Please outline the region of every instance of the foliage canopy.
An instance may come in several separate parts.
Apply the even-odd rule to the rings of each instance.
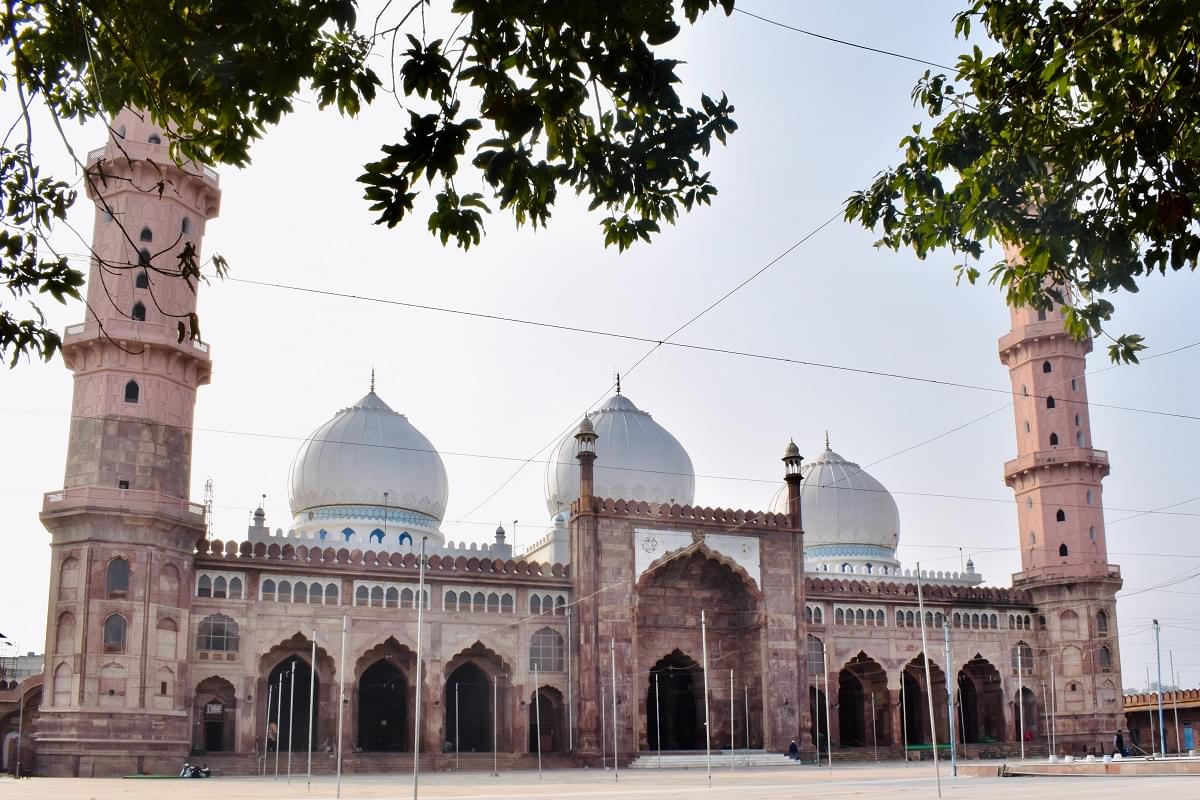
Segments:
[[[999,49],[989,56],[978,47],[960,57],[955,77],[927,72],[912,94],[933,122],[928,130],[919,124],[901,141],[905,162],[878,175],[871,185],[848,198],[845,216],[881,233],[879,244],[894,249],[910,246],[921,259],[945,247],[964,258],[955,267],[958,277],[974,283],[982,274],[976,263],[989,240],[1013,244],[1020,256],[990,266],[988,279],[1004,288],[1010,305],[1044,308],[1063,303],[1068,331],[1078,337],[1101,332],[1114,313],[1113,293],[1138,291],[1139,282],[1153,275],[1195,269],[1200,250],[1200,52],[1197,6],[1188,0],[1057,0],[976,0],[956,17],[956,34],[965,37],[980,23]],[[1144,344],[1137,333],[1112,337],[1109,353],[1114,360],[1135,361]]]
[[[355,0],[27,0],[11,0],[1,11],[0,38],[7,60],[0,88],[17,94],[24,114],[13,130],[24,129],[24,142],[0,145],[0,277],[10,295],[0,306],[0,355],[15,365],[23,354],[50,358],[61,343],[34,300],[38,294],[77,299],[84,277],[48,241],[54,223],[63,221],[77,194],[69,184],[43,175],[36,160],[29,110],[39,102],[59,121],[110,118],[123,108],[141,109],[169,133],[172,156],[208,165],[249,163],[252,144],[285,115],[303,92],[312,91],[321,105],[352,116],[384,93],[403,103],[400,136],[358,177],[378,223],[393,226],[416,213],[418,200],[429,205],[428,228],[435,236],[465,249],[480,242],[489,201],[512,214],[518,224],[547,225],[560,187],[588,196],[591,210],[601,210],[604,243],[625,250],[717,193],[700,160],[737,129],[730,101],[702,95],[696,108],[682,102],[676,62],[654,52],[680,33],[682,18],[692,22],[715,7],[732,14],[732,0],[617,0],[438,0],[438,12],[449,11],[455,27],[440,39],[427,35],[426,15],[434,0],[387,0],[370,33],[359,31]],[[462,168],[477,170],[492,196],[458,191],[454,179]],[[188,279],[200,275],[195,262],[155,268]],[[372,52],[388,53],[388,72],[382,78],[367,63]],[[180,335],[199,336],[197,322],[190,318]],[[105,264],[104,274],[134,267],[132,263]],[[76,159],[87,181],[96,178]],[[13,305],[30,310],[24,320]]]

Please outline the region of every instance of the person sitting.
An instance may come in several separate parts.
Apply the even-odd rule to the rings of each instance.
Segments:
[[[794,760],[800,760],[800,753],[796,740],[791,740],[787,753],[788,757]]]

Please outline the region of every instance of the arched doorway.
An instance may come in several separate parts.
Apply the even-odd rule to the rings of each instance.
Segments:
[[[298,656],[290,656],[282,661],[269,673],[268,682],[274,693],[269,725],[277,726],[276,745],[280,751],[307,752],[310,742],[309,697],[311,684],[315,697],[319,684],[309,664]],[[315,717],[311,726],[313,749],[317,749],[318,726]]]
[[[359,679],[358,690],[358,745],[364,752],[400,752],[408,750],[408,719],[409,685],[404,673],[390,658],[384,657],[373,664],[364,671]]]
[[[904,721],[908,745],[929,745],[934,741],[929,718],[929,700],[926,691],[924,654],[919,654],[906,665],[902,676],[904,699]],[[946,675],[936,663],[930,661],[929,665],[935,724],[937,735],[936,740],[941,743],[948,743],[948,725],[946,703]]]
[[[1029,742],[1036,740],[1039,734],[1039,711],[1035,693],[1028,687],[1022,687],[1020,693],[1023,709],[1024,741]],[[1021,709],[1017,705],[1017,701],[1015,697],[1012,703],[1013,713],[1013,723],[1016,734],[1015,741],[1020,741],[1022,737],[1021,728],[1022,720]]]
[[[809,694],[810,729],[814,744],[823,753],[827,745],[829,730],[829,720],[826,714],[826,696],[824,691],[815,687],[810,687]]]
[[[844,747],[865,747],[877,744],[891,745],[890,707],[886,674],[880,665],[861,651],[840,671],[837,704],[838,709],[840,745]]]
[[[646,703],[647,730],[650,749],[675,750],[688,750],[703,749],[705,743],[703,737],[704,689],[703,672],[696,660],[676,649],[669,655],[657,662],[650,672]]]
[[[201,681],[195,688],[195,715],[197,730],[193,738],[194,746],[209,752],[229,752],[236,749],[236,693],[233,685],[223,677],[213,676]]]
[[[996,668],[977,653],[959,672],[957,679],[959,694],[960,740],[965,743],[986,743],[999,741],[1003,734],[1003,692],[1000,675]]]
[[[529,752],[538,752],[538,735],[540,729],[541,753],[556,753],[565,749],[565,742],[562,732],[564,707],[562,693],[552,687],[544,686],[539,688],[529,702]]]
[[[458,752],[491,752],[493,748],[492,697],[492,684],[485,672],[473,662],[467,662],[455,669],[448,677],[445,686],[445,720],[446,744]]]

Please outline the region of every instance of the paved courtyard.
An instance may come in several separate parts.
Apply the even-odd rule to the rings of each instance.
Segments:
[[[547,771],[539,783],[537,772],[512,772],[493,778],[483,773],[421,775],[420,792],[422,797],[469,800],[509,800],[513,798],[602,798],[673,800],[698,800],[706,795],[751,800],[870,797],[891,798],[936,798],[934,776],[929,764],[839,767],[834,772],[806,766],[792,770],[766,769],[714,772],[710,791],[703,771],[623,771],[616,782],[611,772],[592,770]],[[109,800],[148,800],[168,797],[172,800],[266,800],[272,798],[334,798],[334,778],[317,776],[308,790],[302,774],[287,784],[283,778],[214,778],[206,780],[56,779],[0,780],[0,792],[6,800]],[[1179,798],[1200,798],[1200,782],[1194,776],[1009,778],[948,777],[943,774],[943,798],[1020,798],[1024,800],[1083,798],[1090,800],[1128,800],[1129,796],[1160,793]],[[342,798],[412,798],[411,775],[344,776]]]

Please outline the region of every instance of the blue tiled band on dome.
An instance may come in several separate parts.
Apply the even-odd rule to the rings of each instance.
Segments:
[[[363,505],[359,506],[335,505],[319,507],[303,513],[307,521],[334,519],[360,519],[374,521],[384,521],[386,511],[386,519],[389,524],[395,523],[399,525],[426,528],[436,530],[439,522],[432,516],[402,509]]]
[[[868,558],[884,560],[895,560],[895,551],[888,548],[872,545],[847,544],[843,545],[822,545],[805,548],[806,557],[810,560],[828,558],[843,558],[847,557]]]

